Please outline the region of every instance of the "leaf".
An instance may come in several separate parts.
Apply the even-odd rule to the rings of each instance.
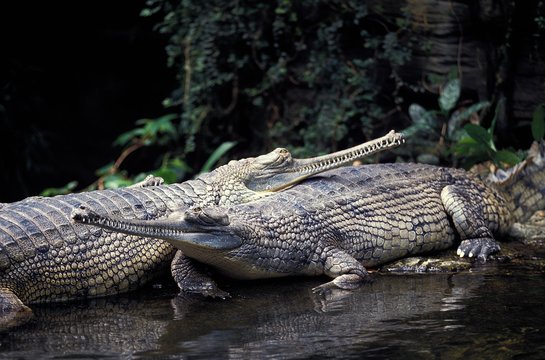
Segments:
[[[123,133],[114,141],[114,145],[125,146],[135,139],[137,138],[144,139],[143,144],[146,145],[151,145],[157,143],[161,145],[165,144],[170,140],[176,140],[178,134],[176,128],[171,122],[178,117],[176,114],[167,114],[156,119],[139,119],[134,123],[141,126]],[[158,137],[161,135],[166,135],[163,137]]]
[[[501,150],[499,151],[494,153],[493,155],[493,159],[497,164],[502,163],[504,163],[510,166],[513,166],[517,164],[523,160],[515,153],[511,151],[507,150]]]
[[[420,105],[414,103],[409,106],[408,112],[413,124],[402,131],[403,134],[407,137],[411,137],[416,134],[421,133],[430,134],[428,133],[436,131],[436,123],[434,115],[432,112],[428,111]]]
[[[493,119],[492,120],[490,128],[488,130],[491,135],[495,130],[496,124],[498,120],[499,119],[504,117],[505,115],[505,96],[501,95],[496,105]]]
[[[56,188],[53,187],[44,189],[40,194],[42,196],[49,197],[59,195],[63,195],[67,194],[71,192],[75,189],[78,184],[78,182],[76,181],[72,181],[68,183],[65,186]]]
[[[200,171],[200,173],[203,173],[211,171],[212,167],[218,162],[220,158],[236,145],[236,142],[224,142],[211,154],[203,166]]]
[[[252,103],[254,106],[258,107],[262,107],[263,105],[263,98],[261,96],[257,96],[253,98]]]
[[[465,133],[458,141],[457,143],[452,145],[452,151],[459,156],[470,156],[474,155],[478,153],[486,153],[487,147],[482,145]]]
[[[484,145],[490,149],[496,152],[495,146],[492,140],[492,135],[488,131],[488,130],[479,125],[471,124],[465,124],[464,129],[470,137],[474,139],[478,143]]]
[[[438,102],[440,107],[443,112],[448,112],[453,109],[457,102],[459,98],[461,89],[460,88],[460,83],[459,79],[453,79],[446,84],[441,90]]]
[[[176,134],[176,129],[172,122],[174,120],[179,116],[175,114],[167,114],[165,115],[160,117],[152,121],[155,125],[155,131],[165,133]]]
[[[125,187],[133,184],[133,182],[122,175],[120,174],[112,174],[104,177],[104,187],[108,189],[112,188],[116,188]]]
[[[429,112],[424,108],[418,104],[414,103],[409,106],[408,111],[410,116],[413,123],[414,124],[423,122],[424,123],[429,123],[430,121],[431,116]]]
[[[116,145],[120,146],[124,146],[131,142],[134,138],[137,138],[141,136],[144,132],[143,128],[136,128],[123,133],[117,137],[113,144]]]
[[[167,184],[174,183],[182,180],[187,173],[191,173],[192,169],[181,159],[177,157],[171,158],[165,156],[162,164],[160,168],[151,173],[156,176],[162,177]]]
[[[490,102],[486,101],[482,101],[472,105],[467,108],[458,110],[453,113],[448,122],[448,129],[447,133],[450,140],[456,140],[459,138],[460,132],[459,133],[461,123],[475,113],[481,111],[481,110],[490,106]]]
[[[170,184],[174,183],[178,181],[178,174],[171,168],[165,167],[161,167],[152,173],[154,176],[161,177],[164,181],[166,184]]]
[[[543,104],[539,104],[536,108],[533,113],[531,127],[533,138],[538,141],[544,138],[545,132],[545,110]]]

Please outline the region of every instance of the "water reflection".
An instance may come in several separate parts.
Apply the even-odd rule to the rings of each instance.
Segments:
[[[480,277],[472,276],[464,282],[465,291],[457,289],[456,275],[410,276],[379,276],[375,282],[352,292],[333,293],[329,299],[318,299],[308,290],[316,284],[300,283],[296,286],[288,285],[261,288],[257,297],[254,289],[243,289],[241,298],[206,309],[187,308],[183,302],[173,301],[176,314],[180,320],[169,325],[179,330],[168,330],[167,335],[176,338],[177,342],[172,339],[167,343],[177,343],[177,347],[171,352],[206,358],[222,354],[227,358],[266,358],[282,354],[282,358],[303,358],[316,356],[341,357],[379,339],[385,332],[413,328],[420,325],[406,321],[426,313],[440,311],[453,298],[457,299],[479,285]],[[200,323],[196,328],[182,325]],[[203,315],[206,311],[206,322],[202,324]]]
[[[0,356],[10,358],[19,358],[23,357],[35,359],[53,355],[61,355],[69,357],[83,357],[94,356],[98,354],[104,356],[108,355],[113,356],[126,355],[158,348],[158,341],[165,331],[172,311],[168,303],[168,299],[158,300],[139,296],[138,298],[120,297],[97,299],[74,303],[45,305],[33,307],[34,317],[31,322],[9,332],[0,334]]]
[[[545,296],[543,273],[517,275],[516,271],[497,274],[463,272],[458,274],[398,275],[377,275],[374,282],[352,292],[341,291],[330,294],[327,298],[317,298],[310,290],[324,279],[293,279],[231,284],[232,300],[218,301],[176,296],[176,287],[168,285],[163,290],[151,289],[123,296],[84,302],[35,307],[35,318],[30,324],[0,335],[0,358],[95,357],[228,358],[358,358],[364,356],[370,358],[457,358],[502,357],[544,355],[545,311],[542,306]]]

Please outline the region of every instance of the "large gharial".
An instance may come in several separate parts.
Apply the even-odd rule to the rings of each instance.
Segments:
[[[545,208],[545,142],[533,145],[526,160],[508,171],[495,174],[485,182],[464,170],[438,167],[420,164],[380,164],[335,169],[304,181],[288,190],[263,199],[230,207],[199,207],[171,214],[170,218],[153,221],[134,221],[103,216],[87,208],[74,210],[74,217],[76,221],[127,233],[167,240],[190,257],[207,264],[234,278],[250,279],[298,275],[326,275],[334,279],[316,288],[317,293],[336,287],[350,289],[360,285],[369,275],[364,266],[374,266],[410,255],[446,249],[461,241],[457,251],[460,256],[477,257],[485,261],[489,254],[501,250],[493,235],[503,236],[513,223],[526,220],[535,210]]]
[[[59,196],[51,198],[33,197],[0,206],[0,320],[29,309],[23,304],[29,303],[58,301],[103,296],[125,292],[136,288],[160,274],[170,264],[174,279],[183,290],[199,292],[212,296],[225,296],[213,282],[205,282],[192,261],[167,242],[157,242],[137,236],[131,236],[73,223],[70,216],[73,208],[85,205],[106,214],[132,219],[160,219],[173,211],[196,206],[237,204],[273,194],[324,170],[350,163],[354,160],[401,144],[405,139],[393,131],[382,137],[343,151],[308,159],[293,159],[286,149],[277,149],[266,155],[231,162],[197,178],[180,184],[160,185],[158,178],[151,178],[136,186],[120,189],[95,191]]]

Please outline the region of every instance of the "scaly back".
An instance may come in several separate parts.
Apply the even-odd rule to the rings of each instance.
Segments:
[[[534,142],[529,150],[528,157],[522,162],[506,171],[500,170],[495,173],[490,175],[487,179],[488,184],[493,185],[511,201],[508,201],[514,222],[525,222],[536,210],[545,209],[545,140],[538,143]]]

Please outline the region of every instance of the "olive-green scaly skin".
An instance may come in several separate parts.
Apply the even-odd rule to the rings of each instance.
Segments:
[[[465,241],[460,248],[468,255],[486,257],[489,253],[499,250],[492,235],[505,230],[512,221],[507,201],[500,193],[464,171],[417,164],[382,164],[332,170],[318,177],[309,179],[289,190],[264,199],[223,209],[230,221],[230,225],[211,227],[206,224],[192,224],[191,233],[205,232],[220,236],[223,232],[241,237],[242,246],[228,251],[193,249],[182,241],[172,243],[197,260],[204,261],[232,277],[246,279],[295,275],[328,275],[332,277],[348,276],[361,279],[367,275],[363,266],[374,266],[407,256],[451,248],[459,238]]]
[[[461,240],[458,250],[460,255],[486,259],[488,255],[501,250],[493,235],[504,233],[518,217],[518,208],[525,207],[545,206],[540,182],[543,177],[543,170],[530,174],[522,186],[500,189],[493,185],[487,185],[467,171],[419,164],[382,164],[336,169],[308,179],[285,191],[252,202],[225,207],[197,207],[174,214],[165,220],[149,221],[131,220],[104,215],[85,207],[74,210],[73,219],[77,222],[131,234],[166,240],[183,251],[186,256],[212,266],[228,276],[241,279],[254,279],[298,275],[327,275],[335,279],[317,288],[318,293],[330,287],[354,288],[367,278],[366,266],[375,266],[411,255],[446,249]]]
[[[258,157],[233,161],[195,179],[181,184],[160,185],[156,178],[147,179],[141,184],[121,189],[96,191],[58,196],[52,198],[34,197],[10,204],[0,203],[0,315],[26,303],[58,301],[110,295],[132,290],[160,274],[168,267],[177,250],[166,242],[158,241],[122,234],[74,223],[71,218],[72,209],[85,206],[107,215],[140,220],[161,219],[174,211],[194,206],[223,205],[227,206],[248,201],[271,194],[263,190],[274,191],[301,179],[329,168],[343,165],[351,161],[401,144],[405,139],[392,131],[385,136],[340,152],[309,159],[293,159],[286,149],[278,149]],[[180,287],[190,287],[193,281],[200,278],[199,272],[191,273],[192,277],[187,277],[188,271],[195,266],[178,251],[171,267],[172,274]]]
[[[114,294],[134,289],[157,275],[167,267],[176,250],[167,242],[150,242],[135,236],[129,236],[99,229],[90,229],[70,221],[70,214],[74,206],[85,204],[109,213],[133,219],[144,219],[161,218],[175,209],[194,205],[198,197],[194,194],[204,183],[196,182],[172,185],[97,191],[46,198],[33,197],[4,206],[0,212],[0,288],[10,289],[25,303],[47,301],[56,301]],[[206,203],[205,199],[198,203]]]
[[[104,215],[85,207],[73,210],[74,221],[125,233],[166,240],[183,251],[186,256],[212,266],[229,276],[242,279],[253,279],[297,275],[327,275],[335,279],[315,289],[318,293],[332,287],[350,289],[357,286],[368,277],[365,266],[374,266],[407,256],[449,248],[459,241],[458,254],[485,260],[489,254],[499,251],[500,247],[494,237],[506,233],[514,222],[523,221],[537,210],[545,208],[545,142],[533,145],[526,160],[505,172],[498,172],[484,182],[467,171],[419,164],[386,164],[344,168],[328,171],[304,181],[290,189],[262,199],[229,207],[198,207],[173,214],[165,220],[149,221],[131,220]]]
[[[60,301],[110,295],[131,291],[166,271],[177,250],[166,242],[151,242],[143,238],[89,228],[71,222],[71,213],[74,208],[83,205],[97,209],[104,213],[129,219],[160,219],[174,211],[197,205],[227,205],[247,201],[253,195],[239,182],[229,180],[245,174],[233,174],[234,168],[238,171],[247,171],[245,164],[251,162],[254,158],[237,161],[236,166],[225,165],[196,179],[179,184],[158,185],[153,178],[150,183],[121,189],[102,190],[58,196],[50,198],[32,197],[14,203],[4,204],[0,209],[0,314],[3,307],[11,308],[11,296],[6,294],[12,292],[24,303]]]

